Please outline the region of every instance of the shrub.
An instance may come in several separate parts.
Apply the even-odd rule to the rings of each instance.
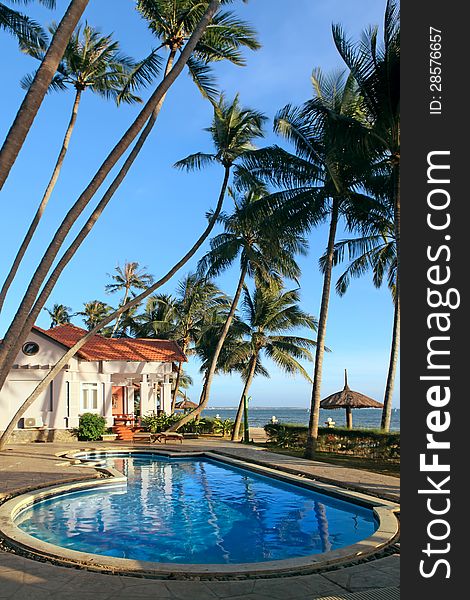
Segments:
[[[79,420],[78,435],[79,440],[86,441],[95,441],[100,439],[107,429],[106,424],[106,420],[103,416],[91,413],[85,413],[81,415]]]
[[[172,425],[181,419],[183,417],[180,415],[168,415],[162,414],[157,416],[154,412],[152,414],[145,416],[141,418],[141,423],[144,428],[152,433],[159,433],[168,429]]]
[[[229,435],[232,431],[234,427],[234,422],[230,419],[220,420],[222,419],[214,419],[213,423],[212,432],[213,433],[218,435],[222,435],[222,437]]]
[[[319,428],[317,443],[318,451],[332,452],[340,454],[350,454],[360,457],[385,460],[400,460],[400,433],[386,433],[378,430],[364,429],[355,429],[351,430],[340,428]],[[268,423],[264,428],[268,436],[268,441],[280,447],[304,448],[306,443],[308,428],[304,425],[288,423]]]
[[[232,431],[234,423],[229,419],[223,420],[212,418],[198,419],[200,420],[193,419],[181,427],[179,431],[182,433],[207,434],[221,434],[224,436]],[[158,416],[154,413],[141,418],[141,423],[144,428],[152,433],[158,433],[166,430],[172,425],[182,419],[184,415],[180,414],[166,415],[162,414]]]

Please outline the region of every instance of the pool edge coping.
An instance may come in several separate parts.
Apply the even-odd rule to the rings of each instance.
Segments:
[[[26,492],[7,500],[0,507],[0,535],[10,548],[37,559],[46,559],[63,566],[73,566],[95,571],[152,578],[234,578],[290,575],[315,572],[326,568],[361,560],[381,551],[393,543],[399,532],[399,524],[395,514],[399,509],[399,504],[359,492],[342,488],[336,485],[312,480],[273,468],[209,451],[189,451],[181,452],[161,449],[124,447],[119,449],[113,448],[87,448],[59,455],[74,464],[89,467],[102,472],[105,478],[55,484]],[[324,553],[295,558],[253,563],[209,564],[160,563],[112,557],[72,550],[42,541],[24,532],[15,525],[14,521],[20,511],[37,502],[60,494],[103,486],[122,484],[128,479],[116,469],[102,466],[99,460],[85,459],[81,455],[89,452],[108,454],[134,453],[155,454],[171,458],[192,457],[204,457],[236,467],[244,468],[260,474],[370,508],[378,521],[378,528],[371,536],[346,547]]]

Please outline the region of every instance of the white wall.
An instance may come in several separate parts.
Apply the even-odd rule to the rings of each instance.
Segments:
[[[32,417],[42,421],[47,428],[61,429],[78,427],[80,413],[84,412],[81,407],[82,392],[81,383],[98,383],[98,414],[105,416],[108,426],[113,425],[112,408],[112,391],[113,379],[124,379],[135,374],[139,380],[141,373],[150,373],[149,384],[144,386],[144,407],[147,403],[146,411],[155,410],[155,398],[151,382],[156,378],[162,378],[162,374],[171,370],[171,363],[143,363],[123,361],[87,361],[71,358],[68,370],[64,370],[54,379],[52,387],[52,399],[50,389],[44,391],[25,414],[25,418]],[[22,367],[29,366],[29,368],[18,368],[12,369],[0,394],[0,431],[4,430],[18,409],[48,372],[48,368],[39,368],[53,366],[63,355],[66,349],[38,333],[32,332],[27,340],[38,343],[40,350],[36,355],[27,356],[21,350],[14,363]],[[167,390],[163,395],[168,405],[168,395],[171,401],[171,390]]]

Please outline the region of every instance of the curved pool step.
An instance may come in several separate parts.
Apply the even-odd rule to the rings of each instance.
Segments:
[[[400,600],[400,588],[396,587],[388,587],[386,588],[381,588],[375,589],[352,593],[347,593],[339,595],[315,597],[311,600]]]

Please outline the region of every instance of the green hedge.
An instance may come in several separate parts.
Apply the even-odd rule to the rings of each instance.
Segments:
[[[400,460],[400,433],[386,433],[376,430],[365,429],[319,428],[318,434],[317,447],[319,451],[329,452],[341,454],[351,454],[359,457],[386,460]],[[279,423],[275,424],[269,423],[264,428],[268,436],[269,441],[281,447],[289,448],[305,448],[308,430],[307,426],[293,423]]]

